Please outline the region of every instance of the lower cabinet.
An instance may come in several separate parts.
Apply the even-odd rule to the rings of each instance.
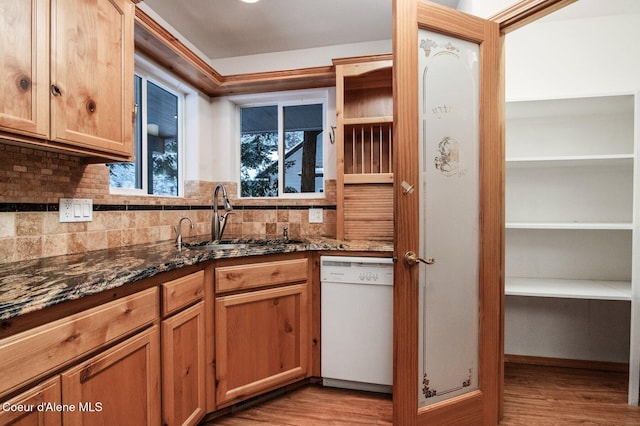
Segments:
[[[205,382],[205,306],[203,301],[169,318],[162,321],[162,377],[163,425],[169,426],[178,425],[196,425],[206,412]]]
[[[215,305],[216,343],[215,341],[217,386],[216,393],[218,406],[224,406],[305,377],[307,373],[309,352],[308,283],[304,283],[232,295],[216,297]]]
[[[62,412],[64,425],[142,425],[156,426],[160,424],[160,394],[159,339],[158,325],[156,325],[66,371],[61,374],[62,388],[62,406],[70,408]]]
[[[303,379],[310,375],[311,339],[311,264],[305,256],[295,255],[270,255],[249,263],[244,259],[228,259],[191,272],[176,271],[153,277],[149,288],[18,333],[0,340],[0,425],[121,425],[152,426],[197,425],[206,413]]]
[[[61,412],[47,409],[56,405],[61,405],[60,381],[59,375],[54,377],[3,403],[0,409],[0,425],[15,426],[58,426],[62,424],[62,416]]]

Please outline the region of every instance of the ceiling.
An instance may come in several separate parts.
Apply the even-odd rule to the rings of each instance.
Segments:
[[[164,0],[144,0],[144,4],[149,7],[210,59],[214,59],[304,49],[343,44],[388,40],[392,39],[392,0],[261,0],[253,4],[248,4],[238,0],[190,0],[186,1]],[[436,0],[435,2],[455,9],[460,0]]]

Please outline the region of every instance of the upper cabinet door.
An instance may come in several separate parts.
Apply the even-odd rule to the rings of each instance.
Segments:
[[[0,71],[0,129],[24,135],[44,138],[48,137],[49,123],[49,68],[48,64],[49,52],[48,41],[49,27],[48,4],[47,0],[0,0]]]
[[[74,146],[128,157],[133,155],[133,65],[134,57],[133,27],[134,5],[130,0],[51,0],[51,139]]]

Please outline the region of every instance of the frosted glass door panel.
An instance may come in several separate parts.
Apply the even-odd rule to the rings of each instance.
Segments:
[[[420,264],[420,333],[419,406],[425,406],[478,389],[479,281],[479,104],[478,69],[479,49],[478,45],[420,29],[418,36],[420,93],[419,103],[421,193],[420,208],[420,246],[423,257],[436,259],[432,265]]]

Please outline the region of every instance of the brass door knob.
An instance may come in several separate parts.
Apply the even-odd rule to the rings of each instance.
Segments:
[[[434,258],[429,258],[425,259],[421,257],[419,257],[416,253],[412,251],[409,251],[405,253],[404,258],[405,264],[409,266],[413,266],[420,262],[424,263],[428,265],[436,263]]]

